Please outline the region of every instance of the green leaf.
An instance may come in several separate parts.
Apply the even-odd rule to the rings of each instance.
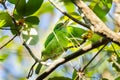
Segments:
[[[75,7],[73,3],[72,4],[71,0],[57,0],[53,2],[56,2],[54,3],[62,6],[65,6],[66,10],[69,12],[74,12],[75,11]],[[64,5],[63,4],[64,2]]]
[[[1,37],[0,38],[0,42],[4,41],[4,40],[10,36],[6,35]]]
[[[93,10],[97,15],[98,17],[102,19],[107,13],[107,12],[102,9],[99,5],[96,5]]]
[[[6,23],[6,21],[5,20],[1,20],[0,23],[0,27],[3,27]]]
[[[18,0],[17,2],[13,2],[13,3],[17,3],[15,4],[15,8],[17,12],[16,13],[18,13],[20,16],[28,16],[31,15],[34,13],[40,8],[43,2],[43,0],[28,0],[26,4],[26,0]],[[12,2],[12,1],[11,2]]]
[[[116,80],[120,80],[120,76],[115,79]]]
[[[35,25],[39,24],[39,18],[35,16],[30,16],[26,18],[25,17],[25,22],[31,24],[37,24]]]
[[[96,14],[100,19],[104,19],[104,18],[109,11],[112,5],[112,0],[92,0],[91,2],[90,0],[90,5],[89,6]]]
[[[19,15],[22,16],[25,14],[26,10],[25,11],[26,4],[26,0],[18,0],[18,1],[15,5],[16,10]]]
[[[54,7],[48,2],[44,2],[41,6],[33,15],[37,16],[48,12],[54,12]]]
[[[120,64],[120,57],[117,57],[117,63]]]
[[[28,0],[28,1],[25,7],[25,11],[24,15],[27,16],[32,14],[36,12],[41,6],[43,2],[43,0]]]
[[[116,64],[120,64],[120,57],[117,57],[117,61],[112,64],[112,65],[116,70],[116,71],[120,72],[120,68],[119,65]]]
[[[22,32],[22,36],[26,43],[30,45],[34,45],[38,42],[39,38],[37,31],[33,28],[28,29],[30,30],[26,30]]]
[[[61,0],[64,2],[65,6],[65,7],[69,13],[74,12],[75,11],[75,7],[73,3],[72,4],[71,0],[66,0],[68,1],[64,0]]]
[[[24,17],[18,13],[17,10],[14,10],[13,13],[14,18],[17,20],[22,19]]]
[[[114,63],[113,64],[112,66],[116,69],[116,71],[120,72],[120,70],[119,66]]]
[[[69,12],[70,13],[75,11],[75,6],[71,3],[67,3],[65,6],[67,10],[67,12]]]
[[[8,57],[8,54],[2,54],[4,55],[0,55],[0,61],[4,62],[3,61]]]
[[[78,75],[76,70],[74,68],[74,71],[72,77],[73,80],[75,79],[77,75]]]
[[[35,72],[37,74],[39,74],[41,67],[42,69],[42,64],[38,64],[36,69]]]
[[[64,77],[54,77],[52,78],[47,79],[49,80],[72,80],[72,79]]]
[[[13,25],[11,26],[10,27],[11,30],[10,30],[13,35],[20,33],[17,31],[19,30],[23,27],[19,26],[18,25],[17,30],[15,25]]]
[[[16,4],[18,0],[8,0],[8,2],[13,3],[11,4]]]
[[[1,12],[0,10],[0,27],[11,27],[9,26],[13,25],[11,16],[6,12]]]

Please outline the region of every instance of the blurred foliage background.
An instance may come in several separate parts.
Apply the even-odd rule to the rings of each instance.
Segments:
[[[0,49],[0,80],[27,80],[26,77],[27,76],[30,69],[30,68],[34,62],[34,61],[26,49],[22,46],[21,41],[17,36],[13,41],[6,46],[4,48]],[[120,68],[116,68],[116,66],[113,67],[112,59],[116,59],[115,51],[119,53],[119,57],[120,55],[120,47],[113,43],[112,42],[112,46],[109,43],[106,47],[101,53],[89,66],[85,71],[85,76],[81,76],[84,78],[84,77],[88,80],[112,80],[120,76],[119,75]],[[44,2],[39,10],[32,15],[37,16],[38,16],[40,21],[41,22],[37,25],[34,25],[34,28],[37,30],[39,39],[37,42],[37,44],[33,45],[29,45],[35,56],[36,56],[39,58],[41,58],[41,53],[44,48],[44,44],[47,37],[52,31],[53,30],[55,25],[58,21],[63,20],[60,18],[64,15],[61,13],[51,5],[48,1],[44,1]],[[101,47],[96,49],[95,49],[82,56],[79,57],[63,65],[62,65],[58,68],[48,77],[52,78],[48,80],[58,80],[56,77],[55,79],[56,75],[59,79],[61,78],[62,80],[61,76],[67,77],[72,79],[76,74],[77,72],[74,71],[78,70],[88,63],[89,61],[93,56]],[[111,18],[114,18],[115,6],[116,3],[112,3],[112,7],[110,7],[110,4],[106,4],[108,5],[106,6],[110,8],[110,11],[104,10],[102,11],[98,5],[96,5],[94,4],[98,1],[96,0],[93,1],[85,4],[91,4],[89,5],[95,12],[99,13],[100,12],[96,10],[101,10],[101,14],[97,15],[113,30],[115,30],[116,26],[116,24],[114,24],[114,20]],[[0,47],[8,41],[14,35],[8,30],[4,30],[0,29]],[[63,0],[64,2],[64,10],[65,10],[69,13],[76,11],[75,6],[68,1],[65,1]],[[6,4],[8,8],[8,10],[10,13],[13,9],[14,5],[10,3],[7,0]],[[38,75],[34,73],[33,76],[28,80],[34,80]],[[2,5],[0,5],[0,10],[4,10],[4,9]],[[45,67],[40,71],[42,72],[47,67]],[[35,41],[36,44],[36,39],[35,38],[32,42],[34,43]],[[59,0],[61,3],[63,1],[62,0]],[[114,50],[113,46],[112,48],[113,45],[115,47],[115,50]],[[92,41],[96,40],[97,39],[93,39]],[[69,49],[67,52],[69,53]],[[120,63],[120,61],[117,62]],[[120,79],[115,79],[118,80]],[[88,0],[84,0],[86,1]],[[107,11],[107,15],[106,13]],[[63,5],[62,3],[60,5],[62,4]]]

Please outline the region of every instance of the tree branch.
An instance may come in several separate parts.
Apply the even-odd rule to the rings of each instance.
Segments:
[[[27,42],[23,41],[23,46],[27,49],[29,53],[35,61],[36,62],[40,62],[40,60],[34,55],[32,51],[26,43]],[[19,37],[21,33],[19,29],[17,28],[20,26],[18,26],[16,21],[14,17],[15,16],[12,16],[9,14],[12,19],[13,22],[15,26],[15,29],[13,29],[17,31],[17,33],[18,34],[14,36],[16,37],[18,35]],[[7,11],[7,5],[6,7],[5,2],[2,3],[2,4]],[[12,39],[11,40],[0,48],[0,49],[10,42]],[[1,29],[5,30],[9,30],[7,29],[1,28]],[[14,40],[14,37],[13,38]]]
[[[31,56],[36,62],[40,62],[40,60],[34,55],[32,51],[26,43],[24,40],[23,45],[27,50]]]
[[[95,32],[104,36],[108,38],[112,41],[116,43],[120,46],[120,35],[119,35],[108,28],[96,15],[82,0],[72,0],[76,6],[80,9],[81,9],[81,10],[83,13],[92,24],[94,28],[94,32]]]
[[[109,42],[109,40],[104,38],[105,39],[100,40],[97,42],[90,45],[84,47],[73,53],[72,54],[60,59],[56,60],[43,72],[36,80],[43,80],[44,79],[58,67],[63,64],[79,56],[84,54],[89,51],[98,47]]]
[[[86,71],[85,70],[89,65],[97,56],[105,47],[108,43],[106,43],[94,56],[83,68],[81,71],[84,72],[82,71]]]
[[[58,5],[53,2],[55,1],[52,2],[51,0],[47,0],[54,6],[63,14],[75,22],[89,29],[90,29],[90,26],[84,23],[70,15],[61,9]]]
[[[96,15],[83,1],[79,0],[72,0],[72,3],[73,1],[75,5],[80,9],[81,9],[81,10],[87,18],[92,24],[94,29],[94,33],[95,32],[103,36],[108,38],[112,41],[119,45],[120,47],[120,35],[119,35],[108,28]],[[90,29],[90,26],[85,24],[82,22],[76,19],[64,11],[56,4],[50,0],[48,1],[54,6],[62,13],[77,23],[89,29]]]
[[[30,76],[31,77],[33,74],[34,69],[33,71],[33,69],[37,63],[37,61],[35,61],[33,65],[31,67],[28,74],[27,78],[28,80]]]
[[[12,41],[13,41],[16,36],[17,38],[17,34],[15,35],[7,42],[2,46],[0,48],[1,49],[5,47],[7,45]]]

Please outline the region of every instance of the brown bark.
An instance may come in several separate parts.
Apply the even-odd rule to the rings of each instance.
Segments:
[[[116,30],[117,32],[120,31],[120,0],[113,0],[113,1],[115,4],[115,10],[114,14],[116,26]]]
[[[96,15],[82,0],[74,0],[75,5],[82,10],[82,11],[87,18],[91,23],[93,26],[93,28],[94,32],[95,32],[104,36],[108,38],[119,45],[120,45],[120,35],[119,35],[108,28]]]

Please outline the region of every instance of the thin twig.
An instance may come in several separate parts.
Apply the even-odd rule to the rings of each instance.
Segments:
[[[24,40],[23,45],[27,50],[32,57],[35,61],[35,62],[32,66],[28,74],[27,78],[31,77],[33,73],[33,69],[36,64],[36,63],[40,63],[40,60],[34,55],[32,51],[26,43]],[[21,33],[19,29],[18,30],[19,27],[14,17],[15,16],[13,16],[9,14],[15,26],[15,27],[14,31],[15,29],[18,33],[10,40],[0,48],[1,49],[13,40],[16,36],[20,36]],[[5,2],[2,3],[2,4],[7,11],[7,5],[6,7]],[[13,29],[9,29],[1,28],[3,30],[11,30]],[[6,1],[7,0],[5,0],[5,1]]]
[[[6,2],[2,3],[3,7],[7,10],[7,5],[6,7],[5,3]]]
[[[0,48],[1,49],[5,47],[7,45],[12,41],[13,41],[16,36],[17,38],[17,34],[15,35],[7,42],[2,46]]]
[[[96,57],[105,47],[108,43],[106,43],[94,56],[88,63],[88,64],[85,65],[81,71],[83,72],[89,65]]]
[[[33,75],[33,70],[34,66],[38,63],[37,62],[36,60],[35,62],[31,67],[28,74],[27,79]]]
[[[16,30],[18,33],[19,36],[20,34],[20,30],[19,32],[18,26],[15,19],[14,18],[14,17],[9,14],[12,19],[12,20],[14,23]],[[3,6],[6,11],[8,9],[6,5],[5,4],[6,0],[4,0],[2,3]],[[6,28],[6,30],[7,30],[7,29]]]
[[[40,62],[40,61],[33,53],[29,47],[24,40],[23,44],[26,48],[32,57],[35,61]],[[12,19],[12,20],[14,23],[16,30],[18,33],[16,33],[20,36],[21,33],[19,29],[17,28],[20,26],[18,26],[16,21],[14,17],[15,16],[12,16],[10,15]],[[1,5],[3,5],[6,10],[7,8],[5,4],[5,2]]]
[[[32,51],[26,43],[24,40],[23,45],[26,49],[27,49],[29,53],[35,61],[40,62],[40,60],[34,55]],[[20,26],[18,26],[16,21],[14,17],[15,16],[12,16],[10,15],[12,19],[12,20],[14,23],[16,30],[16,32],[17,30],[19,37],[21,33],[19,29],[17,28]]]
[[[117,56],[118,58],[119,56],[116,50],[115,49],[114,45],[111,43],[112,47],[114,51]]]
[[[68,17],[75,22],[89,29],[90,29],[90,26],[82,22],[70,15],[64,11],[56,4],[50,0],[48,0],[52,5],[56,7],[56,9],[57,9],[63,14]]]
[[[5,4],[6,0],[2,0],[1,3],[3,6],[5,10],[7,10],[7,6]]]
[[[85,70],[91,63],[98,55],[105,47],[108,43],[106,43],[94,56],[83,68],[82,70],[80,69],[79,69],[81,73],[82,71],[82,74]],[[77,75],[74,80],[78,80],[79,76],[80,75]]]
[[[17,28],[20,26],[18,26],[16,21],[14,17],[10,15],[12,19],[12,20],[14,23],[16,30],[19,35],[21,34],[20,30]]]
[[[35,61],[40,62],[40,60],[34,55],[32,51],[26,43],[24,40],[23,45],[26,49],[27,49],[31,56]]]

